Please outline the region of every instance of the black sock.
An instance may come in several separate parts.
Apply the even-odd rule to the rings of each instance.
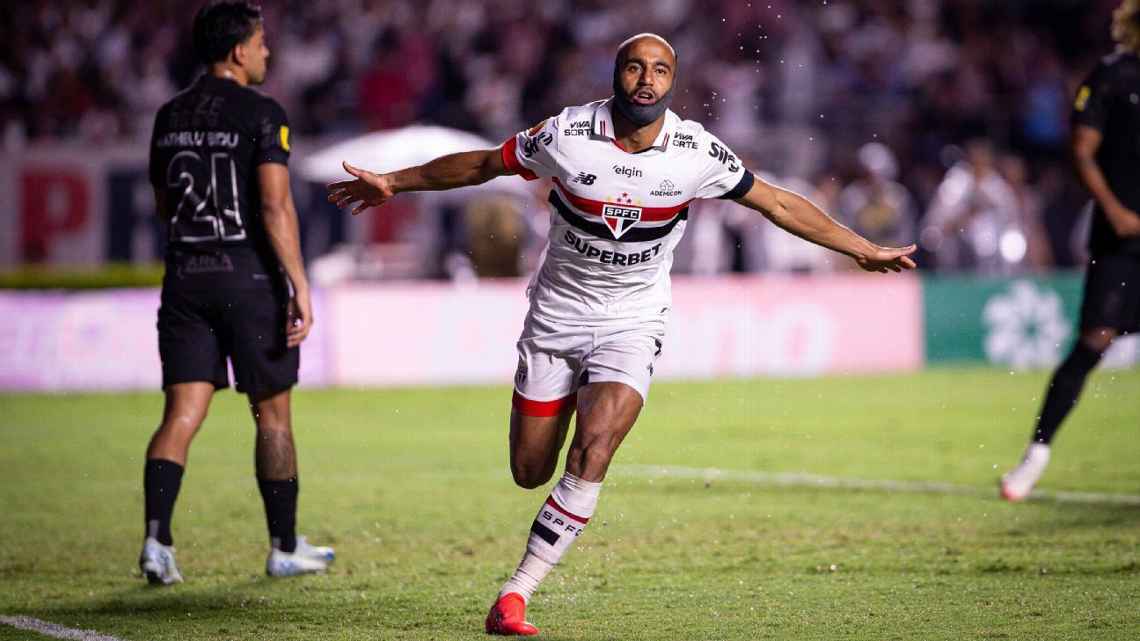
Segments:
[[[163,545],[173,545],[171,526],[173,507],[179,493],[184,467],[172,461],[161,459],[147,459],[144,470],[145,522],[145,536],[156,538]]]
[[[1078,341],[1066,359],[1056,370],[1048,388],[1033,437],[1034,442],[1048,444],[1052,441],[1062,422],[1075,405],[1088,375],[1100,361],[1103,354],[1090,348]]]
[[[272,545],[283,552],[292,553],[296,547],[296,536],[295,529],[297,500],[299,492],[299,483],[297,477],[285,480],[270,480],[258,479],[259,490],[263,499],[269,533]]]

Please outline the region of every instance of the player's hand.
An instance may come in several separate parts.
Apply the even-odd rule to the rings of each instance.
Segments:
[[[380,206],[393,196],[394,192],[386,175],[378,174],[354,167],[346,162],[342,162],[345,171],[354,176],[355,180],[337,182],[327,185],[329,202],[334,203],[337,207],[342,208],[355,202],[360,201],[351,211],[352,215],[356,215],[372,207]]]
[[[296,293],[289,303],[286,328],[287,347],[291,348],[300,345],[308,335],[313,325],[313,317],[311,299],[308,290]]]
[[[895,248],[876,247],[874,251],[865,256],[860,256],[855,259],[858,265],[865,271],[886,273],[890,271],[899,272],[903,270],[911,270],[916,268],[916,264],[910,256],[916,251],[916,244],[905,247]]]
[[[1140,216],[1136,212],[1124,207],[1122,207],[1112,212],[1106,212],[1110,224],[1117,235],[1123,238],[1140,237]]]

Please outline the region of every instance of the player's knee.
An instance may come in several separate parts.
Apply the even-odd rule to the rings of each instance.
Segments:
[[[517,486],[524,489],[535,489],[543,485],[546,481],[538,477],[522,476],[515,474],[514,479]],[[548,476],[546,480],[550,480]]]
[[[165,416],[159,429],[163,432],[179,434],[191,436],[195,433],[205,419],[205,414],[201,412],[189,411],[177,411],[172,412]]]
[[[517,486],[527,489],[534,489],[544,484],[549,481],[553,474],[553,466],[535,464],[523,462],[512,462],[511,469],[513,478]]]
[[[259,435],[268,438],[289,436],[291,433],[291,426],[290,421],[281,417],[273,417],[259,416],[256,421],[256,427]]]

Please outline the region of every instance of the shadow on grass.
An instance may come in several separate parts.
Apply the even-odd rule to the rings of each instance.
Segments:
[[[29,608],[18,613],[49,621],[85,627],[107,628],[110,622],[120,625],[125,621],[145,621],[148,625],[191,624],[217,627],[239,635],[256,629],[259,634],[279,625],[325,628],[350,627],[381,630],[388,629],[406,632],[420,629],[441,632],[438,621],[428,613],[440,608],[429,596],[392,594],[380,589],[362,593],[350,584],[304,585],[306,578],[290,579],[288,585],[265,577],[243,581],[221,582],[210,585],[185,584],[166,587],[153,587],[142,584],[125,586],[86,598],[69,598],[46,606]],[[464,618],[465,612],[448,607],[447,616]]]
[[[1036,509],[1036,518],[1029,524],[1022,526],[1021,530],[1032,530],[1034,534],[1043,534],[1053,531],[1071,530],[1077,528],[1127,528],[1140,525],[1140,506],[1129,505],[1068,503],[1044,499],[1039,501],[1035,499],[1027,502],[1025,506]],[[1021,506],[1011,506],[1016,510]]]

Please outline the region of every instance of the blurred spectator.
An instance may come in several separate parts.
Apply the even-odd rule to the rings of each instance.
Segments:
[[[942,149],[979,136],[1026,160],[1014,173],[1015,220],[1025,224],[1024,208],[1045,212],[1047,241],[1032,231],[1026,238],[1026,261],[1037,266],[1049,262],[1041,246],[1065,263],[1068,226],[1055,224],[1073,201],[1065,153],[1067,111],[1075,83],[1111,48],[1108,25],[1117,0],[1077,2],[980,2],[976,0],[831,0],[827,2],[680,0],[625,5],[587,0],[536,2],[529,0],[283,0],[265,5],[273,72],[266,90],[286,106],[298,135],[342,135],[424,121],[458,127],[498,140],[559,110],[609,94],[614,44],[637,31],[658,30],[676,44],[681,59],[674,108],[681,116],[699,120],[736,148],[751,147],[761,161],[755,169],[803,177],[833,172],[856,181],[848,197],[868,199],[874,187],[864,170],[853,176],[842,163],[867,142],[881,142],[896,153],[897,174],[878,196],[908,185],[922,210],[943,170]],[[197,74],[189,60],[187,26],[201,2],[101,0],[30,0],[0,16],[0,143],[8,146],[58,140],[105,142],[147,139],[155,107]],[[992,268],[977,236],[955,250],[956,240],[947,238],[940,266]],[[907,214],[880,238],[905,242]],[[752,268],[756,261],[737,257],[730,262]],[[947,178],[971,173],[962,166]],[[941,201],[930,212],[945,212]]]
[[[906,246],[915,239],[915,212],[913,200],[906,188],[895,180],[898,175],[898,165],[894,154],[887,146],[880,143],[869,143],[861,147],[857,155],[861,177],[841,191],[838,200],[838,213],[844,223],[861,235],[878,244],[886,246]]]
[[[1053,263],[1052,251],[1043,221],[1044,212],[1042,198],[1029,182],[1027,163],[1019,156],[1007,154],[1000,159],[1000,172],[1013,190],[1015,201],[1016,228],[1022,235],[1024,241],[1018,241],[1015,237],[1007,236],[1005,251],[1009,258],[1022,253],[1021,263],[1028,268],[1039,271],[1050,267]],[[1024,251],[1020,251],[1021,242],[1024,242]]]
[[[690,221],[675,256],[675,270],[680,273],[708,276],[722,273],[763,271],[766,267],[764,257],[764,241],[765,227],[771,225],[758,212],[742,207],[735,202],[717,199],[697,201],[691,205]]]
[[[988,141],[977,139],[968,143],[964,158],[950,168],[938,188],[925,218],[921,239],[923,246],[936,257],[936,266],[943,270],[971,269],[985,273],[998,274],[1010,272],[1010,265],[1019,263],[1025,256],[1024,237],[1019,228],[1017,197],[1009,183],[998,172],[994,150]],[[1019,250],[1014,239],[1016,234],[1022,239]]]
[[[474,198],[466,208],[467,243],[470,255],[470,261],[476,274],[480,277],[516,277],[521,275],[521,249],[525,231],[517,202],[510,198]]]
[[[412,123],[416,118],[417,84],[404,67],[407,59],[403,51],[400,33],[388,29],[380,35],[373,50],[373,62],[363,73],[359,81],[358,106],[360,117],[368,129],[375,130],[396,128]]]

